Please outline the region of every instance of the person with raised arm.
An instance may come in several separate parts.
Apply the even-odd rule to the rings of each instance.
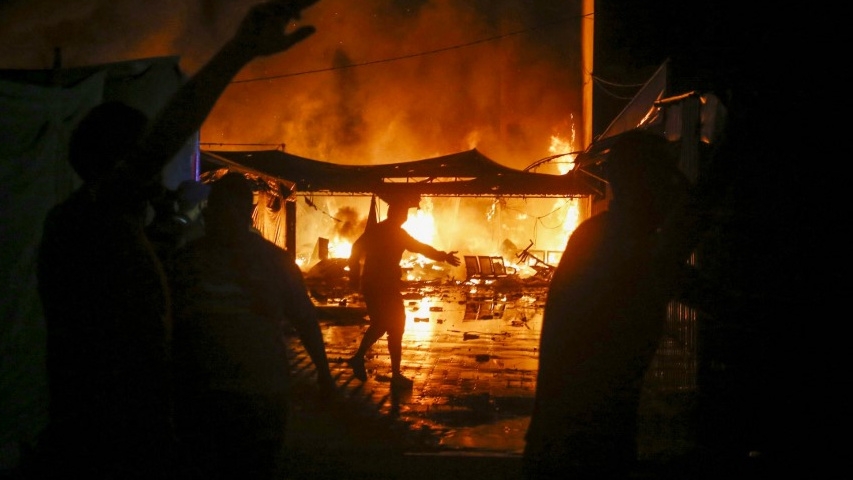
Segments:
[[[301,26],[288,32],[288,25],[300,19],[301,12],[318,0],[277,0],[252,6],[233,37],[194,75],[182,85],[152,122],[140,111],[123,103],[110,101],[94,107],[74,129],[69,146],[69,160],[83,184],[64,201],[52,208],[45,219],[37,263],[38,290],[43,308],[47,333],[47,363],[49,398],[49,423],[39,440],[36,464],[42,467],[41,478],[136,479],[187,478],[178,472],[177,444],[173,428],[170,370],[170,302],[164,270],[144,232],[146,204],[157,191],[161,170],[197,131],[232,78],[252,59],[286,51],[316,32],[312,26]]]

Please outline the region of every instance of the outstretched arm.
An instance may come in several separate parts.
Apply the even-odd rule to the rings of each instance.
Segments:
[[[406,238],[405,243],[405,249],[409,251],[423,255],[433,260],[445,262],[458,267],[461,263],[459,258],[454,255],[458,252],[456,251],[446,252],[438,250],[431,246],[416,240],[407,233],[405,233]]]
[[[177,91],[152,123],[140,147],[129,161],[131,165],[147,178],[156,174],[180,150],[191,135],[199,129],[224,90],[238,72],[254,58],[283,52],[313,34],[316,30],[311,26],[302,26],[289,33],[285,30],[290,22],[299,20],[303,9],[319,0],[272,0],[253,6],[240,25],[235,35],[191,78]]]

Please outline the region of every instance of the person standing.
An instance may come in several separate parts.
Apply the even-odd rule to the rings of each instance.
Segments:
[[[448,263],[454,266],[461,265],[455,251],[447,252],[440,251],[415,239],[401,227],[408,218],[408,209],[419,206],[419,196],[399,195],[389,198],[387,219],[368,227],[353,245],[349,262],[351,286],[363,293],[370,322],[355,354],[347,360],[356,377],[363,382],[368,380],[363,356],[387,332],[392,375],[391,380],[392,387],[401,389],[412,388],[413,381],[401,374],[402,342],[406,321],[402,291],[402,272],[400,264],[404,251],[419,253],[431,259]]]
[[[206,234],[175,252],[171,272],[174,313],[174,353],[176,396],[176,424],[179,437],[186,444],[194,463],[204,470],[206,479],[250,478],[255,480],[284,478],[286,454],[284,450],[288,416],[291,372],[284,338],[285,326],[295,329],[315,366],[321,395],[326,397],[333,392],[334,386],[315,309],[291,254],[261,236],[252,228],[253,194],[250,183],[243,174],[232,172],[213,182],[205,214]]]
[[[564,253],[552,279],[543,318],[536,391],[523,457],[526,478],[531,480],[560,479],[628,479],[637,461],[638,410],[644,376],[653,358],[662,335],[668,302],[677,298],[690,267],[686,263],[698,240],[698,217],[691,214],[691,185],[679,170],[672,146],[664,137],[640,131],[626,132],[612,147],[607,160],[608,178],[614,194],[608,210],[585,220],[570,236]]]
[[[49,398],[49,423],[41,436],[34,467],[40,478],[153,479],[184,477],[177,472],[177,444],[173,427],[170,369],[170,302],[164,269],[143,232],[147,205],[158,190],[161,171],[200,127],[227,84],[253,58],[285,51],[314,33],[314,27],[304,26],[287,33],[286,28],[317,0],[270,1],[252,7],[235,34],[195,75],[182,85],[152,122],[138,109],[113,100],[94,107],[75,128],[69,146],[69,161],[83,183],[69,198],[52,208],[45,219],[37,260],[37,285],[47,331],[47,367]]]

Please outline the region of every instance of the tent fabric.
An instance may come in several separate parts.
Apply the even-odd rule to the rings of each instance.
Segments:
[[[483,196],[580,197],[597,193],[582,177],[570,172],[563,175],[554,175],[526,172],[504,166],[488,158],[476,149],[466,151],[433,158],[398,163],[374,165],[343,165],[311,159],[276,150],[244,151],[223,151],[201,150],[202,165],[208,164],[215,168],[225,167],[277,179],[293,185],[293,190],[302,193],[308,192],[334,194],[391,194],[397,190],[435,196]]]
[[[0,362],[0,441],[5,446],[20,441],[32,442],[39,428],[46,420],[47,397],[46,374],[44,367],[45,335],[40,302],[37,295],[35,272],[37,246],[41,235],[42,220],[51,206],[63,198],[74,187],[75,179],[63,156],[72,123],[80,118],[89,106],[100,99],[104,75],[95,75],[80,84],[64,89],[0,81],[0,177],[3,187],[0,209],[0,236],[3,246],[0,256],[0,270],[3,276],[3,300],[0,305],[0,356],[5,359],[18,359],[14,362]]]
[[[163,106],[168,98],[185,81],[176,57],[159,57],[80,68],[44,70],[0,70],[0,181],[3,185],[0,206],[0,271],[4,277],[0,309],[0,358],[16,360],[0,362],[0,469],[13,466],[23,447],[32,445],[47,419],[47,391],[45,366],[45,328],[36,288],[35,267],[43,220],[50,208],[68,196],[80,182],[66,160],[68,140],[74,127],[91,108],[105,100],[122,100],[152,115]],[[164,173],[175,185],[192,175],[189,154],[196,149],[189,144]]]
[[[256,191],[257,204],[253,214],[253,224],[263,237],[271,241],[281,248],[286,248],[286,217],[284,205],[286,200],[283,200],[280,195],[274,193],[269,190],[260,189]]]
[[[667,58],[639,91],[601,134],[597,136],[594,143],[636,128],[644,123],[655,107],[655,103],[668,95],[668,79],[669,61]]]

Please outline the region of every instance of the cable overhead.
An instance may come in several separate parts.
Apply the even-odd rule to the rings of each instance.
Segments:
[[[417,53],[382,59],[320,69],[309,70],[305,71],[286,74],[275,75],[239,80],[232,80],[231,84],[245,83],[279,79],[297,76],[319,73],[393,62],[413,58],[431,55],[448,51],[465,48],[476,45],[523,34],[542,29],[551,27],[580,19],[586,16],[591,16],[592,14],[576,16],[543,24],[538,26],[494,36],[461,44],[449,46]]]
[[[643,87],[646,83],[624,84],[615,82],[607,80],[598,75],[592,74],[591,77],[598,82],[611,86],[615,87],[626,88],[633,88],[637,89]]]

